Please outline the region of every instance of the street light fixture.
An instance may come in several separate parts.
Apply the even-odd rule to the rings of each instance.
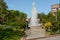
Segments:
[[[58,8],[54,8],[53,11],[55,14],[55,19],[57,23],[57,14]]]

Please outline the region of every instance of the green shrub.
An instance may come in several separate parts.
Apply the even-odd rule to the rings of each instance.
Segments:
[[[60,29],[56,31],[56,34],[60,34]]]
[[[24,31],[20,31],[22,30],[17,27],[12,27],[12,28],[8,27],[7,28],[4,26],[0,26],[0,40],[20,40],[21,37],[25,34]],[[13,30],[13,28],[17,28],[15,29],[17,30]]]

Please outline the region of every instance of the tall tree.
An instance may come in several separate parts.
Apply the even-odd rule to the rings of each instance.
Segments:
[[[60,21],[60,10],[58,10],[57,13],[57,21]]]
[[[7,6],[5,2],[3,1],[5,0],[0,0],[0,9],[7,9]]]
[[[4,18],[6,14],[7,6],[5,2],[3,1],[5,0],[0,0],[0,24],[3,24],[5,19],[6,18]]]
[[[38,13],[38,17],[40,20],[40,22],[44,23],[48,20],[46,20],[47,16],[43,13]]]
[[[47,16],[47,20],[51,22],[55,22],[55,15],[54,17],[50,11]]]

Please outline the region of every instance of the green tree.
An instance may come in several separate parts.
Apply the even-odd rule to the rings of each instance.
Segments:
[[[51,22],[55,22],[55,16],[52,15],[52,12],[49,12],[47,16],[47,20]]]
[[[56,21],[60,21],[60,10],[58,10],[57,13],[57,18],[58,20]]]
[[[0,0],[0,9],[2,10],[3,8],[3,10],[8,8],[5,2],[3,1],[5,0]]]
[[[0,24],[4,24],[4,22],[5,18],[4,18],[6,13],[7,7],[6,2],[5,4],[4,0],[0,0]]]
[[[41,20],[39,21],[43,23],[47,22],[47,16],[43,13],[38,13],[38,18]]]

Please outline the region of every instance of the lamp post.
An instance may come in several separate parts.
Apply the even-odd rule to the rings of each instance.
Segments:
[[[53,9],[53,11],[55,15],[55,22],[57,22],[57,14],[58,8],[54,8],[56,9]]]
[[[56,8],[56,23],[57,21],[57,20],[58,8]]]

